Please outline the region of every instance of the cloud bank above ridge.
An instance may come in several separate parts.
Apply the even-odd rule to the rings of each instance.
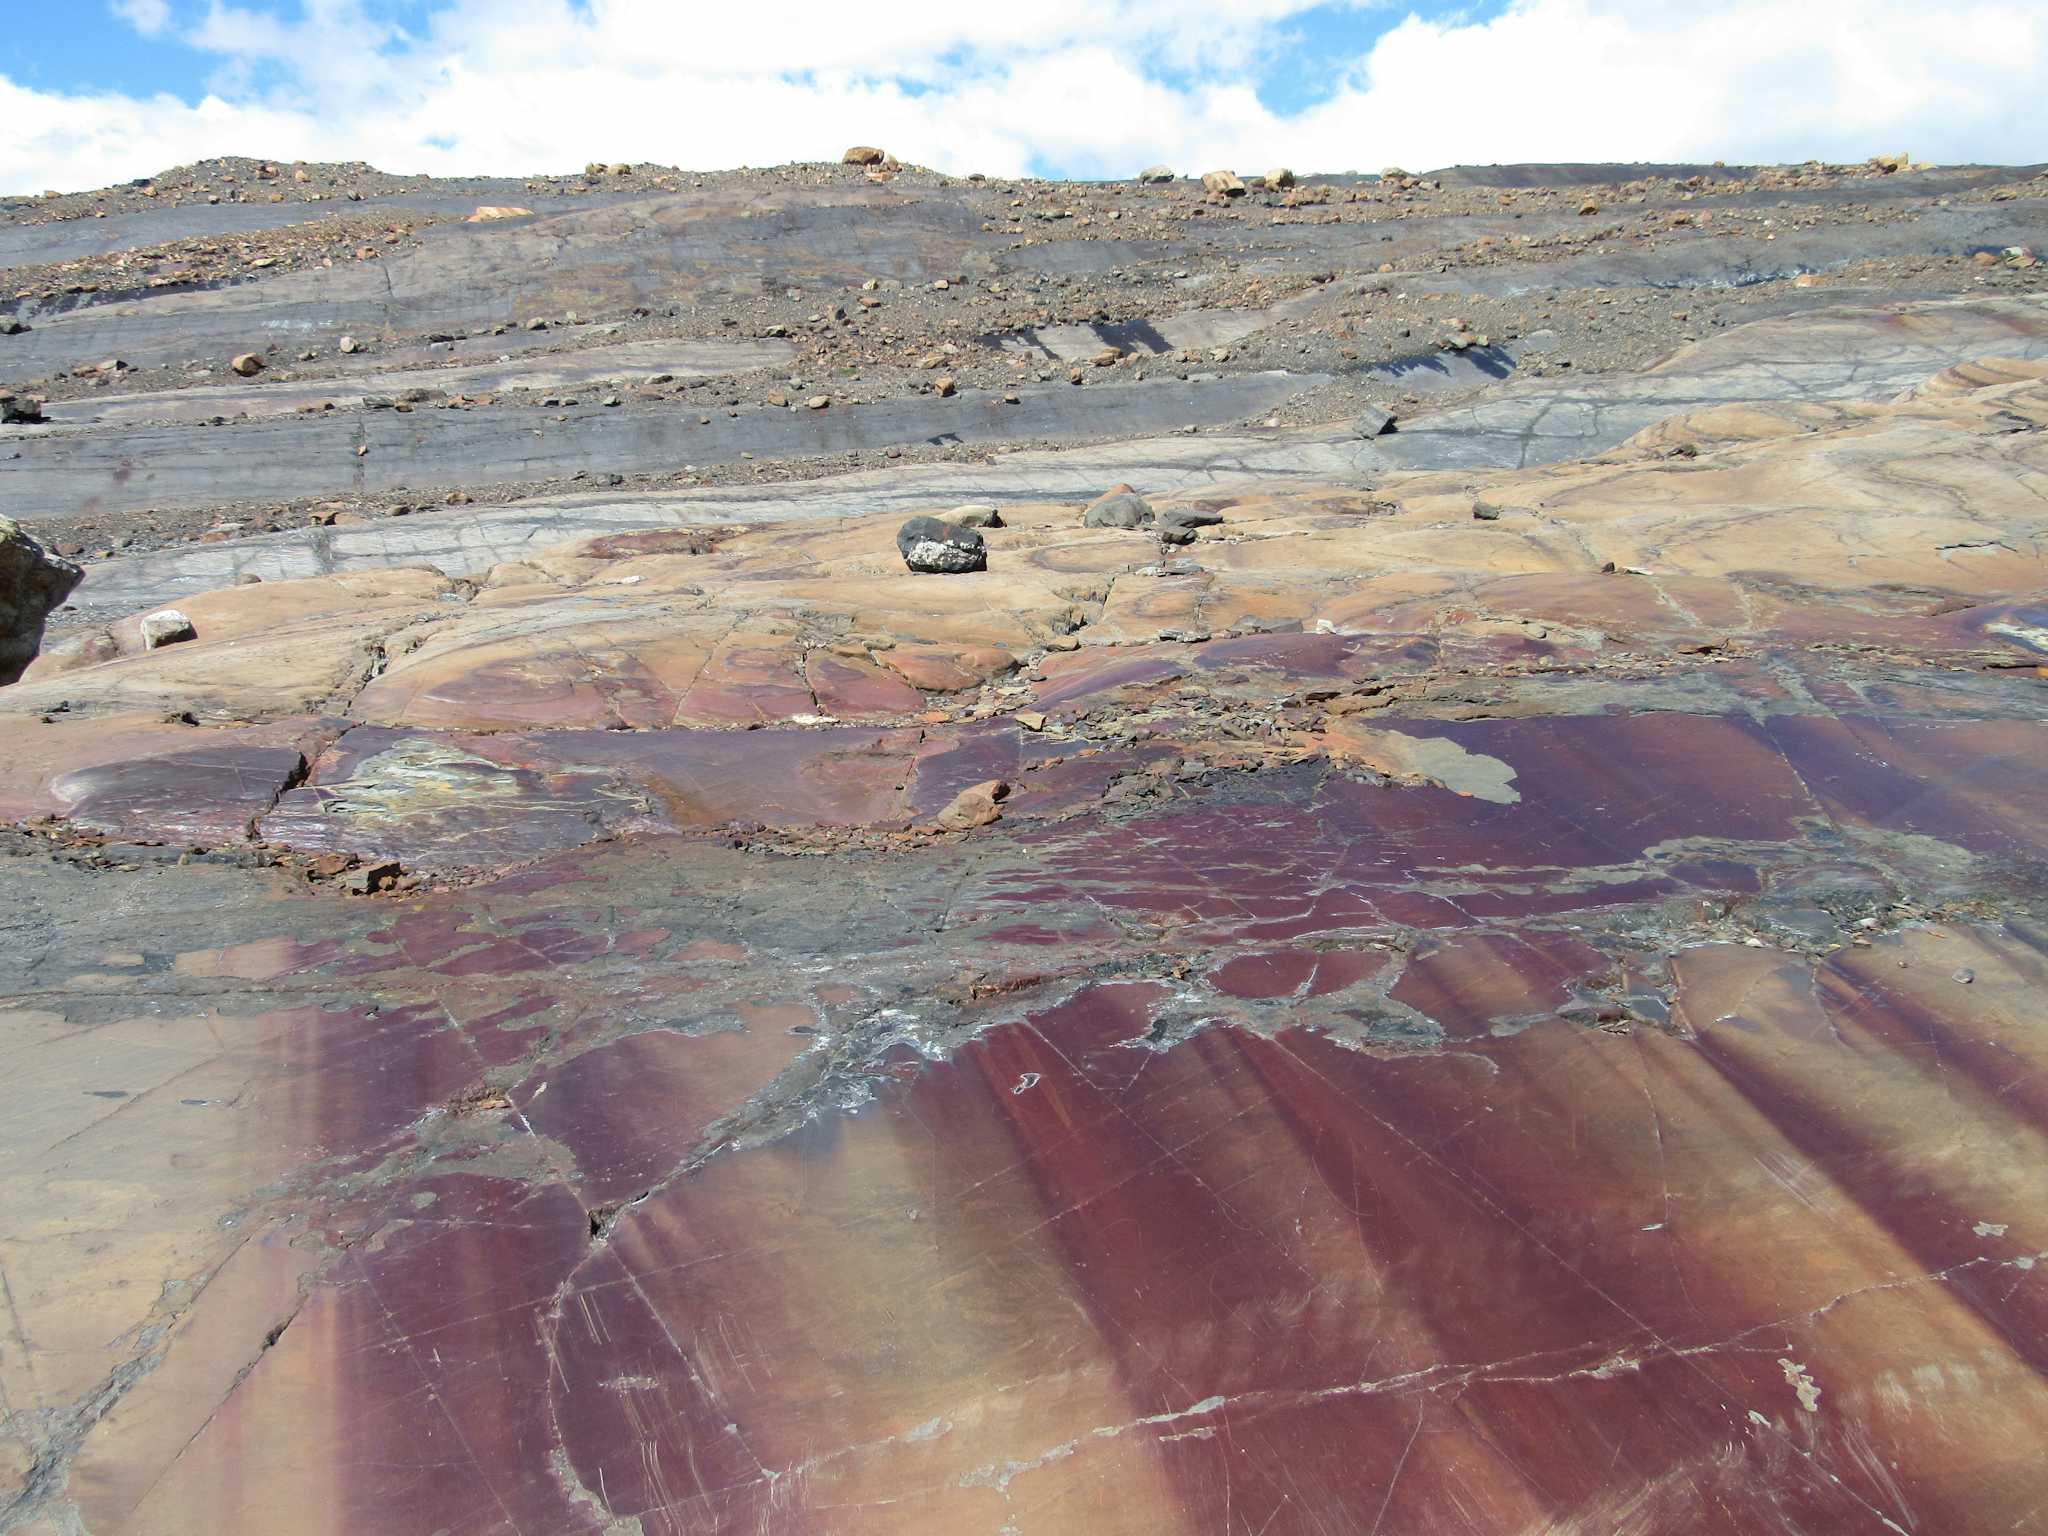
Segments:
[[[881,143],[906,160],[961,173],[1121,176],[1157,159],[1191,171],[1219,165],[1334,170],[1502,161],[1855,159],[1902,148],[1923,159],[2021,161],[2038,157],[2037,103],[2048,96],[2048,9],[2030,0],[1814,0],[1794,10],[1770,0],[1513,0],[1493,14],[1400,12],[1371,5],[1244,0],[1200,14],[1162,0],[1049,0],[1030,8],[877,0],[857,12],[808,0],[764,10],[640,0],[409,0],[304,0],[288,14],[219,0],[111,0],[111,14],[155,46],[197,51],[210,71],[201,92],[36,89],[0,76],[0,109],[19,129],[0,146],[0,190],[101,185],[217,154],[370,162],[390,171],[508,175],[574,169],[591,159],[662,161],[701,169],[832,158],[850,141]]]

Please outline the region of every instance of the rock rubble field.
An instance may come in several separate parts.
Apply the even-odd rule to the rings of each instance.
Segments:
[[[619,162],[569,176],[431,183],[357,167],[214,161],[120,188],[0,203],[0,1033],[14,1086],[0,1141],[0,1533],[882,1533],[2027,1531],[2048,1498],[2048,266],[2048,174],[2033,166],[1504,166],[1356,175],[1157,166],[1116,184],[940,175],[861,144],[818,164],[701,174]]]

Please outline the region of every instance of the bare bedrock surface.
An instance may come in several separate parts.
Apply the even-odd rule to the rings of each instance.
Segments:
[[[0,697],[0,1532],[14,1533],[872,1533],[2029,1531],[2048,1491],[2048,323],[2032,172],[1509,168],[1208,205],[1197,187],[1048,188],[802,167],[744,176],[362,188],[363,203],[139,206],[137,193],[15,209],[0,234],[29,330],[0,337],[0,383],[47,396],[47,423],[0,427],[7,512],[87,568],[24,677]],[[267,244],[283,274],[212,287],[113,281],[123,251],[287,238],[337,210],[407,226],[375,259]],[[905,518],[994,503],[983,572],[917,575],[896,550]],[[1157,515],[1132,530],[1084,526],[1083,505],[1122,481]],[[171,606],[194,637],[150,647],[142,619]],[[288,333],[253,380],[226,363]],[[532,211],[468,225],[477,202]]]

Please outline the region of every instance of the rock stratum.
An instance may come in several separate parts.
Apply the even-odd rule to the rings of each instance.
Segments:
[[[15,1087],[0,1135],[0,1532],[428,1533],[2026,1531],[2048,1491],[2048,306],[2030,250],[2043,184],[2011,170],[1568,168],[1068,189],[962,181],[866,160],[721,179],[602,166],[580,181],[357,189],[407,240],[322,267],[325,211],[217,198],[248,163],[56,208],[17,208],[0,250],[34,279],[0,363],[48,417],[4,428],[9,511],[86,572],[0,705],[0,1032]],[[63,266],[261,228],[300,239],[248,283],[67,296]],[[945,308],[1116,266],[1172,295],[1036,337]],[[1412,352],[1424,294],[1492,295],[1501,323]],[[1483,231],[1584,223],[1620,205],[1630,224],[1569,251]],[[1710,220],[1770,208],[1771,274]],[[243,376],[229,362],[284,325],[310,344]],[[524,328],[536,292],[616,332]],[[682,468],[682,440],[722,433],[734,473]],[[848,327],[921,305],[875,352]],[[464,351],[454,302],[502,334]],[[212,378],[149,373],[203,346]],[[341,170],[282,185],[345,198]]]

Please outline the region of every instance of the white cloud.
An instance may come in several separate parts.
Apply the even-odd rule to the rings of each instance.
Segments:
[[[109,0],[109,9],[120,19],[126,22],[145,37],[159,37],[168,30],[171,18],[168,0]]]
[[[358,0],[306,0],[296,21],[223,0],[214,0],[183,38],[219,59],[213,94],[200,102],[39,93],[0,80],[0,113],[31,128],[0,143],[0,188],[91,187],[219,153],[369,161],[390,170],[514,174],[576,168],[589,159],[657,160],[704,168],[834,157],[850,141],[881,143],[906,159],[955,170],[1013,174],[1044,164],[1071,175],[1123,175],[1155,159],[1192,171],[1219,164],[1323,170],[1563,159],[1855,159],[1901,148],[1928,159],[2022,160],[2036,154],[2038,102],[2048,98],[2048,9],[2035,0],[1808,0],[1795,10],[1776,0],[1515,0],[1492,20],[1408,16],[1368,47],[1363,40],[1394,13],[1358,9],[1360,46],[1331,97],[1294,115],[1275,115],[1258,99],[1259,72],[1308,63],[1288,54],[1290,26],[1311,0],[1248,0],[1206,9],[1175,0],[1040,0],[1036,5],[962,5],[956,0],[870,0],[854,26],[837,0],[790,0],[773,7],[621,0],[446,0],[415,35],[375,21]],[[113,0],[138,29],[169,24],[162,0]]]

